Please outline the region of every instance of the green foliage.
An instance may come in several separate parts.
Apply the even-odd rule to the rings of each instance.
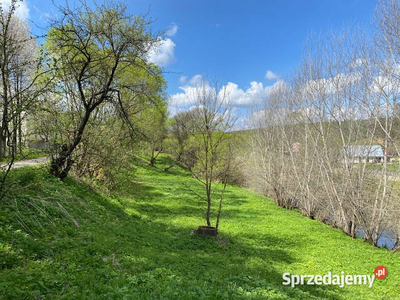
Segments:
[[[87,5],[84,1],[73,8],[67,5],[58,7],[61,17],[51,22],[51,26],[42,49],[46,59],[46,69],[53,83],[44,102],[43,117],[41,112],[35,117],[42,121],[36,130],[51,144],[56,154],[52,159],[50,173],[60,178],[65,178],[76,161],[77,173],[81,176],[87,173],[92,177],[108,177],[115,172],[109,165],[117,165],[117,170],[124,162],[127,154],[132,154],[132,144],[140,145],[144,141],[159,145],[163,135],[166,112],[165,93],[166,83],[158,66],[148,62],[148,52],[160,43],[159,33],[152,34],[151,21],[144,15],[132,15],[128,13],[126,4],[106,1],[102,4]],[[102,176],[91,174],[101,172]]]
[[[359,239],[352,239],[339,230],[317,221],[305,218],[297,211],[289,211],[279,207],[270,200],[249,190],[231,186],[227,189],[219,240],[188,234],[204,221],[204,205],[193,193],[202,191],[202,185],[185,170],[177,166],[164,173],[162,168],[173,163],[169,157],[160,155],[158,169],[136,162],[136,171],[123,171],[119,176],[120,189],[107,196],[69,178],[62,181],[37,168],[15,169],[10,176],[18,185],[0,205],[0,298],[6,299],[298,299],[395,299],[398,295],[398,285],[400,256],[385,249],[375,248]],[[345,272],[351,274],[371,274],[377,265],[385,265],[390,273],[385,280],[375,280],[373,288],[362,286],[335,287],[325,286],[300,286],[293,288],[282,285],[282,273],[287,272],[299,274],[320,274]]]

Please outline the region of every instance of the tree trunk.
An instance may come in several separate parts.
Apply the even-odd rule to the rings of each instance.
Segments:
[[[22,120],[21,113],[19,113],[18,116],[18,153],[22,155],[23,151],[22,150],[23,145],[22,144]]]
[[[52,159],[50,169],[50,173],[58,178],[63,179],[67,176],[73,164],[72,154],[82,139],[83,133],[90,116],[91,110],[87,109],[85,115],[80,125],[76,135],[73,142],[69,145],[63,145],[61,152]]]
[[[17,110],[15,118],[16,118],[16,128],[14,128],[16,137],[16,153],[18,150],[18,153],[22,155],[22,108],[20,96],[20,92],[19,94],[21,84],[20,83],[20,77],[17,81],[17,89],[18,93],[16,99],[16,110]]]
[[[150,164],[153,168],[154,167],[156,160],[154,156],[152,156],[150,160]]]
[[[207,226],[211,226],[210,218],[211,202],[211,186],[209,182],[206,186],[207,202],[207,207],[206,216]]]
[[[3,134],[4,131],[0,129],[0,159],[6,156],[6,135]]]

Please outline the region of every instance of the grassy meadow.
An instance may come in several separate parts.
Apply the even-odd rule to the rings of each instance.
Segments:
[[[226,192],[218,239],[191,235],[190,231],[204,224],[205,205],[195,193],[202,193],[202,185],[177,165],[167,172],[161,170],[171,162],[168,156],[162,156],[155,168],[137,162],[132,170],[121,173],[116,190],[108,194],[68,178],[62,182],[39,167],[13,171],[11,175],[15,185],[0,206],[0,299],[400,299],[400,254],[366,244],[360,238],[352,239],[339,230],[317,221],[305,218],[297,211],[284,210],[269,199],[237,186],[229,186]],[[282,274],[288,272],[295,274],[340,274],[342,270],[347,274],[371,274],[379,264],[388,267],[388,277],[383,280],[375,279],[373,287],[363,286],[298,286],[294,288],[282,285]]]

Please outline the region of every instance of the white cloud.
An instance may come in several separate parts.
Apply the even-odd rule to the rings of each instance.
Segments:
[[[16,7],[17,7],[15,13],[18,17],[19,17],[24,21],[26,21],[29,17],[29,11],[30,11],[27,5],[27,2],[25,1],[21,2],[17,2]],[[11,4],[11,0],[0,0],[1,6],[7,10],[8,10]]]
[[[275,80],[279,79],[279,76],[273,72],[269,70],[268,69],[265,75],[265,78],[268,80]]]
[[[398,93],[400,92],[398,84],[398,82],[391,77],[389,76],[376,76],[373,80],[372,84],[370,86],[369,90],[373,93],[380,94],[384,93],[388,95],[395,93],[399,94]]]
[[[170,100],[170,106],[179,107],[183,107],[187,108],[187,106],[192,105],[190,106],[196,105],[197,86],[198,86],[202,83],[203,79],[202,75],[198,74],[197,74],[190,79],[186,85],[180,87],[178,88],[184,92],[182,92],[171,95]],[[211,89],[211,87],[207,85],[204,87],[208,89]],[[187,79],[185,75],[185,80]]]
[[[318,92],[322,95],[328,96],[334,94],[338,92],[343,93],[348,89],[350,89],[356,84],[360,81],[361,77],[358,73],[351,73],[347,74],[339,73],[334,77],[326,78],[311,80],[307,82],[303,85],[302,92],[310,94]]]
[[[165,67],[170,64],[174,63],[176,61],[175,54],[175,48],[176,44],[169,38],[160,39],[158,45],[150,50],[148,54],[148,60],[153,63],[161,67]],[[166,36],[172,37],[175,36],[179,28],[176,24],[172,24],[166,31]]]
[[[228,82],[219,92],[219,96],[222,98],[226,97],[227,98],[233,103],[238,103],[243,99],[246,97],[245,92],[241,89],[239,88],[237,84],[230,82]]]
[[[218,93],[220,98],[230,102],[235,107],[249,107],[255,104],[258,104],[269,96],[274,89],[280,87],[284,84],[283,81],[279,80],[273,86],[264,86],[263,83],[254,81],[250,83],[250,87],[245,90],[241,89],[237,84],[230,82],[223,86],[221,88]],[[170,100],[170,106],[179,107],[186,107],[190,105],[193,105],[196,94],[196,87],[204,78],[200,75],[195,75],[189,80],[187,85],[179,87],[182,91],[182,92],[171,95]],[[212,89],[209,85],[206,87]]]
[[[187,76],[180,76],[179,81],[181,83],[185,83],[187,79]]]
[[[172,26],[168,28],[167,33],[166,31],[166,35],[171,37],[175,36],[178,31],[179,27],[175,24],[172,24]]]
[[[194,76],[189,80],[189,85],[195,86],[200,84],[203,79],[202,75],[198,74]]]
[[[354,69],[355,68],[362,66],[365,63],[365,59],[361,58],[358,58],[354,60],[351,65]]]
[[[153,63],[156,64],[161,67],[164,67],[176,61],[174,52],[176,44],[170,39],[168,38],[166,39],[160,40],[158,46],[150,50],[148,54],[148,60]]]
[[[259,104],[260,102],[265,100],[270,95],[273,90],[283,85],[283,81],[280,80],[271,86],[266,86],[264,87],[263,83],[254,81],[250,82],[250,87],[246,90],[240,89],[236,83],[228,82],[226,86],[224,86],[228,99],[234,106],[239,107],[249,107],[253,105]]]
[[[179,112],[180,112],[179,108],[178,108],[174,106],[170,106],[168,107],[169,117],[173,117]]]
[[[181,107],[185,106],[190,105],[190,100],[189,95],[191,92],[190,88],[191,89],[193,89],[193,87],[185,86],[184,87],[180,87],[180,88],[183,92],[182,93],[178,93],[171,95],[170,100],[170,105],[176,107]]]
[[[242,130],[251,129],[250,125],[249,127],[249,122],[247,117],[241,116],[243,117],[237,117],[236,122],[235,122],[233,127],[231,131],[235,131]]]

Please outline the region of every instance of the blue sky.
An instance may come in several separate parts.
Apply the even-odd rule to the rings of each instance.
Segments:
[[[265,85],[272,84],[272,80],[266,80],[265,75],[268,69],[280,76],[284,76],[300,63],[301,50],[304,41],[312,31],[322,32],[355,22],[369,23],[374,11],[376,1],[365,0],[305,1],[296,0],[256,1],[189,1],[168,1],[152,1],[151,13],[158,18],[157,25],[164,28],[176,23],[178,31],[171,39],[175,44],[175,62],[166,66],[164,70],[180,74],[169,74],[166,77],[169,83],[169,93],[178,93],[180,75],[190,78],[197,74],[205,74],[217,78],[223,82],[229,81],[237,84],[240,88],[245,89],[249,88],[252,81],[261,82]],[[138,1],[131,4],[138,3],[138,8],[146,9],[150,1]]]
[[[276,82],[278,77],[284,77],[300,63],[302,45],[311,32],[323,33],[331,29],[339,29],[347,24],[361,23],[369,27],[377,1],[367,0],[302,0],[259,1],[251,0],[244,1],[178,0],[125,1],[132,13],[143,13],[150,9],[150,15],[155,21],[153,27],[157,30],[170,29],[161,48],[151,55],[152,60],[163,67],[168,85],[168,92],[177,104],[193,82],[197,75],[204,74],[224,84],[230,83],[230,87],[237,99],[236,104],[240,110],[244,110],[254,98],[263,97],[268,88]],[[40,25],[45,25],[46,15],[50,14],[53,6],[51,0],[29,0],[24,5],[22,11],[29,19]]]

